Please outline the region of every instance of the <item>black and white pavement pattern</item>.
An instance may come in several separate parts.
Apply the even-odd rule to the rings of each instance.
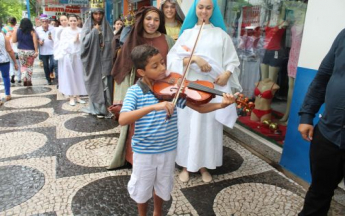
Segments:
[[[0,109],[0,215],[133,215],[137,215],[137,204],[128,196],[127,187],[131,172],[130,168],[126,167],[112,171],[106,170],[119,137],[120,127],[111,119],[98,119],[79,110],[88,104],[69,105],[68,99],[59,93],[55,85],[47,86],[45,81],[42,68],[35,64],[33,87],[26,87],[16,84],[11,88],[12,100],[5,103]],[[297,214],[302,207],[305,190],[300,186],[257,157],[230,138],[224,134],[224,165],[215,170],[210,171],[214,180],[210,183],[203,183],[199,174],[192,174],[189,182],[183,183],[178,180],[178,174],[181,168],[176,168],[174,189],[171,195],[171,201],[164,203],[164,215],[234,215],[238,216],[257,215],[263,215],[292,216]],[[332,215],[344,215],[345,208],[337,203],[332,205]],[[148,207],[151,216],[153,211],[153,203],[151,199]],[[3,85],[0,85],[0,92],[3,97]]]

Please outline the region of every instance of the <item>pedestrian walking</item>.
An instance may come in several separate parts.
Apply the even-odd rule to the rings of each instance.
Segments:
[[[14,31],[12,38],[12,40],[14,43],[18,42],[18,54],[21,67],[21,72],[24,76],[23,81],[24,79],[24,86],[32,86],[32,79],[34,59],[38,56],[38,45],[37,36],[32,23],[29,18],[23,18],[20,23],[20,25],[18,29]]]
[[[45,75],[48,85],[52,85],[50,74],[53,73],[54,67],[54,42],[53,38],[55,37],[55,30],[54,32],[55,27],[49,25],[49,20],[47,15],[43,14],[40,16],[41,26],[36,29],[37,34],[39,42],[39,52],[40,58],[43,62],[43,66],[45,74]]]
[[[12,40],[12,36],[17,27],[16,28],[17,21],[15,17],[10,17],[8,20],[8,25],[4,26],[2,29],[2,31],[9,40],[12,48],[15,54],[16,60],[16,62],[18,65],[19,66],[17,70],[15,70],[14,65],[14,63],[10,57],[10,69],[11,83],[15,84],[15,76],[17,76],[18,83],[21,83],[21,79],[20,62],[18,56],[18,52],[17,43],[14,43]]]
[[[5,98],[1,100],[0,105],[2,105],[2,101],[8,101],[11,99],[10,84],[9,70],[10,68],[10,58],[13,60],[15,69],[17,70],[18,69],[18,65],[16,62],[15,56],[9,41],[8,38],[5,37],[3,33],[0,33],[0,69],[5,88]]]

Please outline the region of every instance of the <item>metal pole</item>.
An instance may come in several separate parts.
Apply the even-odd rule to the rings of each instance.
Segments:
[[[29,0],[26,0],[26,4],[28,16],[29,20],[30,18],[30,4]]]

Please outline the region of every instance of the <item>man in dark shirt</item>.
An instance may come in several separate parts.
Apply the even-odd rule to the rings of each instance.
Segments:
[[[299,114],[301,118],[298,129],[304,140],[311,141],[310,150],[310,162],[312,181],[309,189],[306,195],[304,206],[299,216],[316,215],[327,215],[334,192],[338,185],[344,177],[345,171],[345,28],[339,34],[333,43],[330,50],[323,60],[315,77],[310,85]],[[325,104],[325,109],[317,125],[313,128],[313,119],[318,111],[322,104]]]

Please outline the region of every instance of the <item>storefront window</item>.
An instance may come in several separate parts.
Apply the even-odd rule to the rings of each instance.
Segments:
[[[253,131],[281,145],[282,145],[285,138],[286,127],[288,119],[294,83],[296,77],[297,67],[303,32],[304,21],[307,8],[307,1],[265,0],[220,0],[219,3],[224,9],[223,13],[227,28],[228,33],[232,38],[241,62],[240,71],[241,69],[240,82],[243,88],[243,98],[249,98],[245,102],[249,106],[239,106],[240,117],[238,122]]]

